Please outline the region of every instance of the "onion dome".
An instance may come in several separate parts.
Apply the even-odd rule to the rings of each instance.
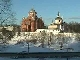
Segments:
[[[57,18],[56,16],[55,20],[62,20],[61,16],[60,18],[60,13],[58,11]]]
[[[36,13],[37,15],[37,13],[33,8],[28,12],[31,13]]]

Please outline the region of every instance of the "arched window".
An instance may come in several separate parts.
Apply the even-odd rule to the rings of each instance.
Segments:
[[[60,20],[59,21],[60,23]]]

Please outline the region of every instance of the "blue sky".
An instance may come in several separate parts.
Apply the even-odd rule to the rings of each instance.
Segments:
[[[36,10],[38,17],[42,16],[43,18],[43,22],[44,20],[45,24],[49,25],[52,21],[53,19],[53,22],[55,17],[56,17],[58,11],[59,11],[61,16],[63,16],[65,22],[76,21],[76,22],[80,22],[80,19],[77,18],[79,18],[80,18],[80,4],[80,0],[12,0],[12,4],[13,4],[12,8],[13,10],[16,14],[16,18],[18,19],[17,21],[18,25],[19,23],[20,25],[23,17],[27,17],[28,15],[29,10],[32,8],[34,8]],[[76,19],[67,19],[69,18],[76,18]]]

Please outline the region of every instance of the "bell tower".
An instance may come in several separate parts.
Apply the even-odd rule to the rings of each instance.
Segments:
[[[29,11],[28,16],[31,17],[33,20],[37,15],[37,13],[33,8]]]
[[[63,22],[62,16],[61,18],[60,16],[60,12],[58,12],[57,17],[55,19],[55,24],[62,24]]]

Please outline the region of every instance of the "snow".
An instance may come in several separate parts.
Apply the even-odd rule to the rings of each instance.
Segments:
[[[34,45],[35,44],[29,43],[29,52],[66,52],[67,50],[65,47],[63,50],[61,50],[56,48],[56,49],[54,49],[57,46],[58,47],[58,44],[56,44],[55,46],[53,45],[52,48],[51,47],[44,47],[44,48],[40,47],[40,44]],[[27,43],[22,43],[22,44],[15,44],[15,45],[11,45],[10,43],[9,45],[4,45],[4,46],[2,46],[2,48],[0,47],[2,49],[1,52],[22,52],[25,51],[25,52],[28,52],[28,44]],[[67,58],[7,58],[7,57],[0,57],[0,60],[67,60]],[[77,51],[77,52],[80,52],[79,46],[80,46],[80,42],[75,41],[75,42],[71,42],[71,43],[67,44],[67,48],[73,48],[74,49],[72,52]],[[76,57],[76,58],[68,58],[69,60],[80,60],[80,57]],[[66,46],[66,44],[63,45]],[[38,46],[37,48],[36,46]],[[5,47],[4,46],[5,46]],[[3,48],[4,47],[4,48]]]
[[[22,36],[22,37],[20,36],[17,37],[16,35],[15,38],[12,38],[12,40],[11,41],[8,41],[9,44],[2,44],[0,43],[0,52],[28,52],[28,46],[29,46],[29,52],[80,52],[80,48],[79,47],[80,47],[80,41],[75,40],[75,37],[67,37],[65,38],[66,39],[66,42],[65,43],[63,43],[63,46],[61,50],[59,42],[62,41],[60,39],[58,40],[57,38],[54,43],[49,46],[47,45],[47,43],[46,44],[44,44],[44,48],[41,45],[43,44],[39,42],[38,43],[34,44],[33,43],[29,43],[25,41],[24,37],[25,38],[28,39],[28,37],[25,36]],[[7,58],[7,57],[0,57],[0,60],[66,60],[66,58],[44,58],[44,59],[39,59],[39,58],[18,58],[19,59]],[[69,58],[69,60],[80,60],[80,58]],[[20,41],[21,41],[21,42]],[[20,42],[20,43],[19,42]]]
[[[74,51],[79,52],[80,52],[80,42],[75,42],[68,45],[69,48],[73,48],[74,49],[73,52],[76,52]]]
[[[80,52],[80,47],[79,49],[80,45],[80,42],[76,42],[72,43],[66,45],[65,43],[63,49],[61,51],[59,45],[57,44],[49,46],[51,47],[47,46],[46,45],[43,49],[40,45],[42,44],[35,44],[35,45],[31,43],[29,43],[29,52],[67,52],[67,50],[67,48],[71,48],[73,50],[69,51],[68,52]],[[1,51],[0,49],[0,52],[20,52],[24,51],[28,52],[28,45],[25,41],[24,43],[12,45],[11,44],[3,46],[0,47]]]
[[[39,43],[40,42],[36,43],[37,44],[29,43],[29,52],[67,52],[68,51],[68,52],[80,52],[80,48],[79,47],[80,47],[80,41],[76,41],[75,38],[72,37],[72,38],[68,38],[66,43],[63,43],[63,46],[61,50],[59,42],[58,42],[59,40],[56,40],[54,44],[51,44],[49,47],[47,44],[44,44],[44,48],[43,49],[41,45],[42,45],[42,43]],[[0,44],[0,52],[22,52],[22,51],[25,51],[28,52],[28,42],[25,42],[22,37],[22,41],[19,43],[19,40],[17,40],[17,37],[16,40],[15,39],[13,39],[10,41],[8,43],[10,44],[4,45],[4,44],[3,45]],[[69,49],[69,50],[66,50]],[[20,37],[20,36],[19,36]],[[19,39],[19,38],[18,39]],[[66,38],[65,38],[66,39]]]
[[[28,49],[28,46],[26,45],[21,44],[19,45],[13,45],[7,46],[9,47],[5,50],[0,52],[19,52],[26,51],[27,53]],[[29,46],[29,52],[49,52],[50,50],[50,52],[54,50],[52,49],[45,48],[37,47]]]

